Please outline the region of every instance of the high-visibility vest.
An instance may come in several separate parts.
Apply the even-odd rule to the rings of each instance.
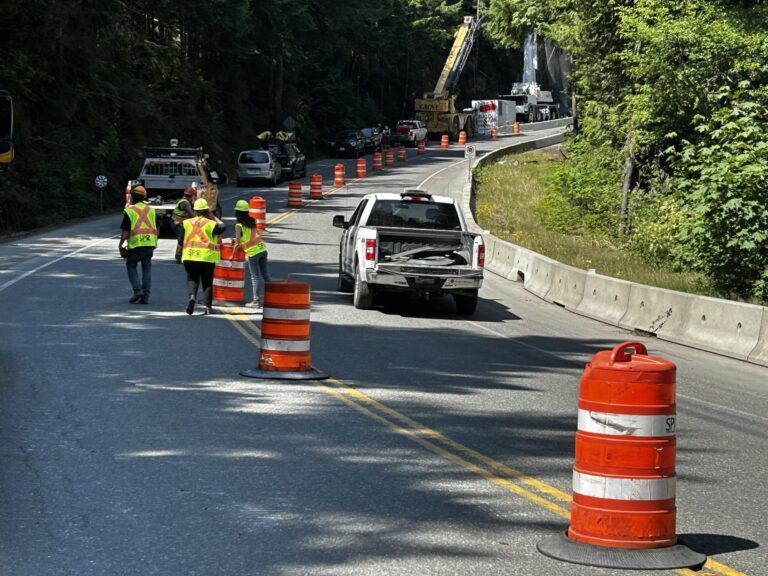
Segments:
[[[176,222],[180,224],[188,218],[187,213],[181,207],[181,203],[184,202],[190,203],[186,198],[182,198],[178,200],[178,201],[173,211],[172,215],[172,219]]]
[[[130,219],[131,228],[129,234],[127,246],[129,250],[139,247],[156,247],[158,239],[155,210],[151,207],[142,202],[133,205],[127,206],[124,211]]]
[[[240,246],[248,257],[267,251],[266,245],[262,239],[261,235],[255,229],[241,224],[240,226]]]
[[[201,217],[194,217],[183,221],[184,231],[184,238],[182,254],[182,261],[197,261],[215,263],[220,262],[220,238],[213,233],[216,223],[212,220]]]

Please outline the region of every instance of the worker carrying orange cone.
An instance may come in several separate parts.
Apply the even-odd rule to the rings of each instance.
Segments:
[[[244,200],[239,200],[235,206],[236,223],[235,228],[235,245],[231,258],[233,260],[238,249],[242,249],[245,253],[247,260],[250,274],[252,289],[252,300],[244,305],[248,308],[261,308],[265,283],[272,280],[269,272],[267,247],[262,237],[257,230],[255,221],[249,215],[249,203]]]

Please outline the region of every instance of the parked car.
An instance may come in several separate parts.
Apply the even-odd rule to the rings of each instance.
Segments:
[[[349,155],[359,157],[365,154],[365,140],[362,132],[358,130],[349,130],[338,133],[330,145],[331,153],[335,155]]]
[[[237,181],[237,186],[244,186],[248,181],[259,180],[266,180],[274,186],[280,180],[282,169],[280,163],[271,151],[263,150],[247,150],[240,152],[236,163]]]
[[[378,127],[362,128],[361,131],[364,137],[364,145],[366,153],[370,153],[382,149],[382,134]]]
[[[306,156],[301,152],[296,144],[292,142],[285,142],[275,141],[268,144],[268,150],[277,160],[281,167],[282,176],[290,179],[294,179],[306,176]]]

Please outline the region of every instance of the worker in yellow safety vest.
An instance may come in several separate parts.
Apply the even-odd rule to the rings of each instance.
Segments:
[[[187,282],[188,302],[186,308],[187,314],[191,315],[195,309],[198,287],[202,284],[204,306],[206,315],[213,313],[212,304],[212,290],[215,264],[220,261],[220,252],[221,248],[220,235],[226,230],[226,224],[211,211],[206,200],[201,198],[196,200],[193,206],[195,217],[183,221],[184,234],[182,255],[182,259],[187,275]]]
[[[248,262],[252,286],[252,300],[244,305],[250,308],[260,308],[266,282],[271,281],[271,277],[268,268],[268,262],[267,247],[262,237],[257,230],[255,220],[249,215],[249,203],[244,200],[238,200],[235,206],[236,223],[234,240],[235,245],[230,259],[234,259],[235,255],[239,248],[245,252]]]
[[[181,263],[182,252],[183,248],[183,239],[184,233],[183,224],[184,220],[195,216],[192,205],[196,197],[197,193],[197,189],[191,186],[184,190],[183,196],[178,200],[172,213],[172,227],[178,242],[175,254],[175,259],[177,263]]]
[[[148,305],[151,291],[151,260],[158,241],[158,231],[156,220],[155,210],[145,202],[147,194],[146,189],[141,185],[133,187],[130,191],[130,204],[125,207],[121,228],[121,234],[118,247],[121,256],[125,258],[127,271],[133,292],[129,302],[133,304],[139,303]],[[141,264],[141,278],[139,278],[138,265]]]

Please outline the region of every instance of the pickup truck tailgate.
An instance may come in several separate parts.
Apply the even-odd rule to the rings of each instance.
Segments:
[[[385,228],[379,227],[378,231],[377,254],[377,268],[379,272],[416,276],[464,277],[482,275],[482,269],[473,267],[473,249],[476,235],[468,232],[444,230]]]

